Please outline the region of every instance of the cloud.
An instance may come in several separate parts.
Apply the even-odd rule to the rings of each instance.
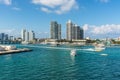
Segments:
[[[41,7],[41,10],[47,13],[51,13],[52,11],[47,8],[43,7]]]
[[[60,14],[62,14],[68,12],[73,9],[78,9],[79,8],[77,4],[76,0],[32,0],[32,3],[36,5],[40,5],[42,7],[41,10],[48,13],[49,12]]]
[[[101,37],[105,37],[104,38],[109,36],[110,37],[119,37],[120,35],[120,25],[110,24],[112,25],[108,24],[99,26],[94,25],[90,25],[86,24],[83,26],[84,32],[85,30],[85,34],[86,36],[99,37],[97,38]]]
[[[21,9],[17,7],[13,7],[12,9],[18,11],[22,10]]]
[[[87,31],[89,26],[88,24],[84,24],[83,29],[85,31]]]
[[[11,5],[12,4],[12,0],[0,0],[0,3],[7,5]]]

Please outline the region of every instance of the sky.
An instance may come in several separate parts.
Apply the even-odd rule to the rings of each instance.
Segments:
[[[21,31],[23,29],[29,30],[33,30],[36,34],[36,37],[39,38],[44,38],[49,37],[50,29],[50,22],[52,21],[56,21],[60,24],[62,25],[62,37],[65,38],[66,34],[66,23],[68,20],[72,20],[72,22],[78,25],[82,28],[84,29],[84,31],[85,37],[96,38],[115,38],[120,37],[120,4],[119,6],[120,0],[0,0],[0,33],[4,32],[5,33],[18,37],[20,37]]]

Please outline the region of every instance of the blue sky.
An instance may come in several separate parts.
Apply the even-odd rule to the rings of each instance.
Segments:
[[[120,0],[0,0],[0,32],[4,32],[10,34],[8,35],[20,36],[21,29],[24,29],[31,30],[35,31],[37,37],[48,37],[49,35],[50,21],[56,21],[61,24],[62,24],[62,36],[65,37],[66,26],[66,22],[70,19],[71,19],[73,23],[80,25],[85,31],[85,36],[88,36],[92,38],[104,38],[108,37],[111,38],[115,38],[120,36],[120,11],[119,6]]]

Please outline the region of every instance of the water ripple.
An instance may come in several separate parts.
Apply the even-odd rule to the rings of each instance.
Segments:
[[[57,49],[52,49],[53,47],[42,48],[42,46],[36,45],[38,46],[34,45],[32,47],[30,46],[26,46],[33,49],[33,52],[22,53],[18,54],[4,55],[0,56],[0,80],[119,80],[120,76],[120,67],[119,69],[120,63],[120,52],[119,48],[113,47],[108,47],[105,51],[101,52],[99,52],[89,51],[93,48],[87,47],[76,47],[74,48],[80,49],[76,52],[78,56],[74,57],[70,56],[70,50],[68,49],[73,49],[74,47],[65,47],[65,50],[64,47],[60,49],[56,48]],[[107,57],[103,56],[105,55],[99,56],[104,53],[105,53],[110,56],[105,56]],[[26,47],[24,46],[19,46],[22,47]]]

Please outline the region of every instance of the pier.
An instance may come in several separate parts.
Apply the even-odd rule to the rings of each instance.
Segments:
[[[28,52],[33,50],[26,48],[22,48],[20,49],[12,50],[4,51],[0,51],[0,55],[11,54],[13,54],[23,52]]]

